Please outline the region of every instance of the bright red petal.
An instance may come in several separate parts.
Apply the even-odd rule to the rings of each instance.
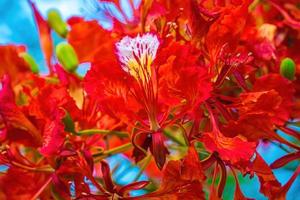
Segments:
[[[31,122],[17,106],[15,102],[15,97],[12,89],[10,85],[10,80],[8,76],[4,76],[2,82],[2,88],[0,91],[0,115],[4,123],[7,128],[7,137],[12,141],[20,141],[24,142],[28,145],[41,145],[42,141],[41,134],[37,129]]]
[[[41,15],[36,7],[34,3],[30,2],[30,4],[34,13],[35,19],[38,27],[40,39],[41,48],[42,48],[47,64],[51,73],[53,72],[51,61],[51,59],[53,52],[53,46],[52,42],[51,31],[50,27],[47,22]]]
[[[40,150],[41,153],[45,156],[49,156],[57,154],[60,150],[63,143],[65,139],[64,124],[63,126],[62,120],[65,114],[64,110],[60,110],[56,115],[57,115],[55,119],[53,120],[47,120],[47,121],[45,125],[43,136],[43,144]]]
[[[114,47],[113,38],[111,37],[111,33],[104,29],[99,25],[97,21],[88,21],[78,20],[77,23],[73,23],[71,26],[71,30],[68,35],[68,39],[69,43],[73,46],[76,52],[80,62],[91,62],[95,60],[102,59],[102,58],[109,59],[112,55],[114,51]],[[101,56],[101,58],[98,57],[97,54]]]

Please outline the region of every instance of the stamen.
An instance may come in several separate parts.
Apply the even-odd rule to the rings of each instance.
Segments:
[[[138,35],[134,38],[128,37],[130,36],[125,36],[120,42],[116,43],[117,53],[122,66],[122,69],[127,72],[131,75],[138,80],[142,80],[143,83],[148,82],[151,76],[151,65],[156,56],[157,51],[159,44],[158,38],[155,34],[147,33],[142,36]]]

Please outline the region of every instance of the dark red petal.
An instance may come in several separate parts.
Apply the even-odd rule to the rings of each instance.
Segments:
[[[85,159],[90,168],[91,172],[93,171],[94,167],[94,162],[92,154],[87,150],[84,150],[83,152],[83,156]]]
[[[132,139],[132,143],[134,147],[134,149],[132,155],[136,163],[140,161],[147,156],[147,151],[150,146],[151,146],[152,138],[151,140],[151,135],[147,133],[141,132],[135,132],[137,133],[133,133]]]
[[[70,192],[68,183],[64,182],[65,181],[60,180],[59,176],[57,174],[53,174],[52,178],[52,182],[54,187],[54,192],[60,194],[58,195],[64,198],[68,199],[70,195]]]
[[[270,166],[272,169],[276,169],[282,167],[288,163],[292,161],[300,158],[300,151],[296,151],[298,152],[294,152],[286,155],[280,158],[273,162]]]
[[[124,195],[128,192],[132,190],[138,190],[142,189],[149,184],[149,181],[142,181],[138,182],[135,182],[124,186],[120,188],[121,189],[117,192],[122,196]]]
[[[110,168],[106,161],[101,161],[101,169],[103,176],[104,181],[106,188],[109,192],[114,193],[115,191],[115,187],[112,180],[110,170]]]
[[[167,149],[164,144],[164,137],[162,133],[160,132],[155,132],[153,133],[152,134],[152,144],[151,148],[152,154],[153,155],[156,162],[158,168],[161,169],[162,169],[165,163],[166,159],[166,155],[169,153]]]
[[[276,178],[273,173],[271,169],[268,165],[258,153],[256,153],[256,157],[253,163],[253,170],[258,177],[261,185],[260,188],[260,192],[266,196],[272,199],[272,198],[278,191],[281,187],[281,185]]]
[[[287,182],[281,189],[279,194],[277,195],[283,199],[286,199],[286,195],[289,189],[300,173],[300,166],[298,166],[298,167],[295,171],[291,177]],[[275,196],[277,196],[276,194],[275,192]]]
[[[221,175],[219,184],[218,185],[218,197],[220,197],[221,198],[225,187],[227,176],[227,172],[225,164],[224,165],[223,161],[219,160],[218,163],[220,167],[221,171]]]

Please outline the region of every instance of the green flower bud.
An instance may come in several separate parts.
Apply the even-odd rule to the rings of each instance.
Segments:
[[[33,57],[29,54],[25,52],[21,53],[20,52],[19,56],[24,59],[24,60],[28,65],[33,73],[39,73],[39,69],[38,66],[35,61]]]
[[[290,58],[286,57],[288,58],[284,58],[281,62],[280,67],[280,74],[284,77],[290,80],[293,80],[295,76],[296,66],[295,62]]]
[[[74,49],[73,48],[70,44],[63,42],[56,46],[56,54],[59,61],[62,65],[67,71],[72,72],[76,70],[78,66],[78,59]]]
[[[68,32],[68,27],[65,21],[62,19],[60,14],[58,10],[54,9],[50,9],[47,14],[48,22],[48,23],[53,30],[59,35],[64,38],[67,36]]]

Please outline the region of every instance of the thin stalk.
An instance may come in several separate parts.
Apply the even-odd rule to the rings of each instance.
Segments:
[[[27,166],[14,161],[12,161],[11,164],[15,166],[29,171],[33,171],[46,172],[54,172],[55,170],[49,166],[47,166],[39,167],[39,168]]]
[[[117,154],[122,153],[132,148],[133,145],[131,143],[127,143],[127,144],[122,145],[112,149],[95,154],[92,156],[95,158],[95,162],[99,161],[103,159],[112,155],[113,155]]]
[[[150,153],[145,159],[143,163],[140,168],[139,172],[136,177],[135,176],[134,182],[138,181],[138,180],[143,173],[146,168],[149,164],[151,160],[151,156],[152,157]]]
[[[171,133],[171,131],[169,131],[163,130],[163,133],[169,138],[178,144],[182,146],[186,146],[186,144]]]
[[[37,192],[31,199],[31,200],[35,200],[38,199],[38,198],[40,195],[45,189],[52,180],[52,176],[50,176],[47,180]]]
[[[128,133],[120,131],[103,130],[100,129],[88,129],[80,131],[79,131],[75,134],[80,135],[88,135],[101,134],[105,134],[116,135],[122,137],[128,137]]]

